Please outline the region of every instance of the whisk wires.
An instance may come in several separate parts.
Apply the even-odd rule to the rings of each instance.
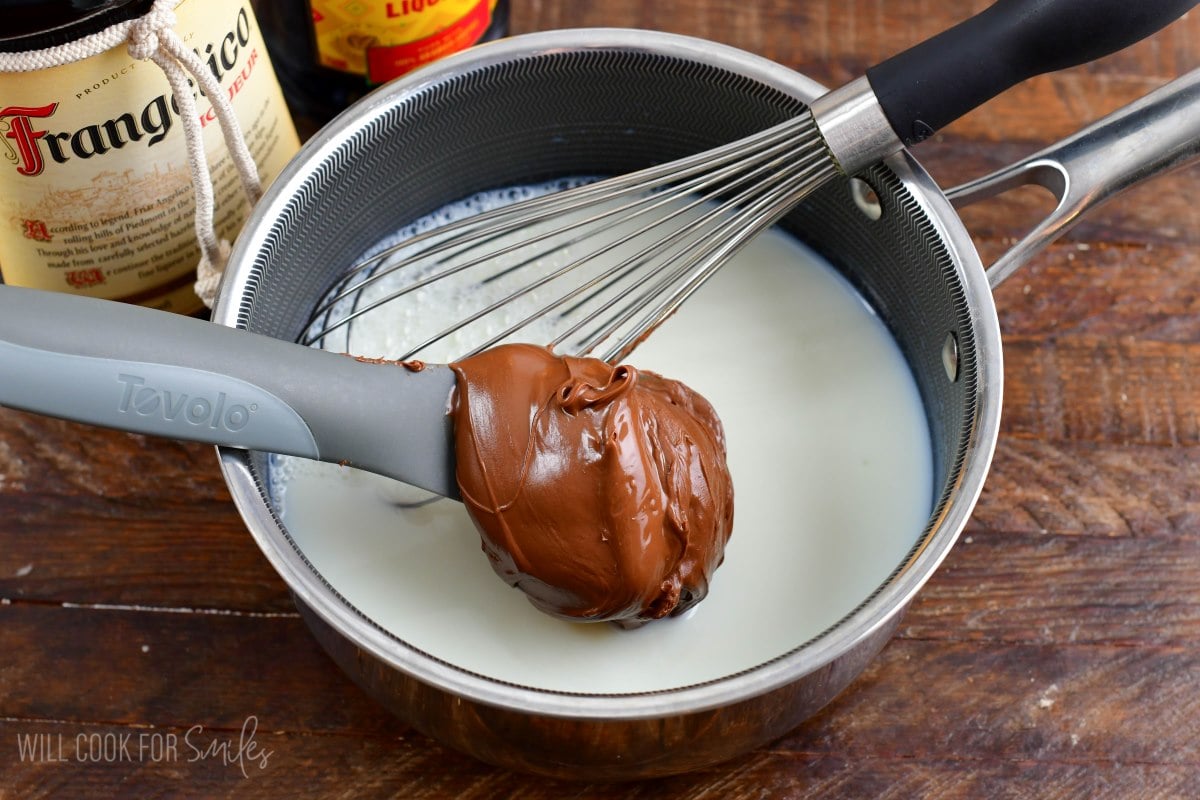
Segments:
[[[405,304],[408,320],[420,320],[422,331],[405,339],[401,359],[419,357],[449,360],[465,357],[504,341],[532,341],[549,345],[562,354],[593,355],[614,362],[624,359],[758,233],[768,227],[837,171],[809,114],[804,114],[737,142],[683,159],[507,205],[418,233],[351,266],[323,303],[313,313],[304,343],[329,346],[328,337],[339,331],[351,353],[350,329],[382,306]]]

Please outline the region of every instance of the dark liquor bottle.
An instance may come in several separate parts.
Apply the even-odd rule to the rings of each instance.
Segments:
[[[17,52],[44,48],[69,42],[112,25],[145,14],[154,0],[0,0],[0,14],[5,22],[0,32],[0,52]]]
[[[357,0],[352,4],[340,0],[254,0],[255,11],[266,35],[267,45],[291,112],[303,137],[310,134],[373,87],[477,43],[502,37],[508,32],[508,0]]]

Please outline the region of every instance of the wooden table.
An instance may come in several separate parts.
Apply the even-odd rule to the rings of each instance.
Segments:
[[[1200,254],[1199,173],[1192,168],[1137,189],[1104,208],[997,290],[1007,360],[1003,430],[988,485],[964,536],[910,610],[893,642],[847,692],[790,736],[725,765],[652,783],[615,786],[557,783],[494,769],[432,743],[375,706],[320,652],[238,518],[209,449],[104,431],[0,410],[0,798],[177,796],[481,798],[1068,797],[1200,797]],[[765,55],[833,86],[859,75],[867,65],[948,25],[986,2],[782,0],[612,0],[602,3],[514,0],[514,31],[586,25],[642,26],[703,36]],[[1194,13],[1149,41],[1094,65],[1031,81],[957,123],[919,150],[934,176],[946,187],[1028,153],[1200,63],[1200,14]],[[968,212],[967,219],[986,261],[995,258],[1048,204],[1039,190],[1029,190]],[[250,735],[255,745],[238,760],[238,738]]]

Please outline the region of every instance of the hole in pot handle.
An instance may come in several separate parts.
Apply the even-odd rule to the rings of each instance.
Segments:
[[[1050,190],[1058,200],[1057,206],[1038,225],[986,270],[990,286],[994,288],[1082,218],[1086,213],[1129,187],[1188,164],[1200,157],[1200,69],[1195,69],[1101,119],[1073,135],[1007,167],[949,190],[946,196],[959,208],[1021,186],[1035,184]]]

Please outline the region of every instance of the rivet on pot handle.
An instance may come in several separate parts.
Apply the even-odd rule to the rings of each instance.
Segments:
[[[959,208],[1023,185],[1039,185],[1051,191],[1058,200],[1056,208],[1037,226],[986,270],[990,284],[994,288],[1077,222],[1088,212],[1131,186],[1190,163],[1200,155],[1200,69],[1195,70],[1103,118],[1075,134],[1016,163],[950,190],[946,195]]]

